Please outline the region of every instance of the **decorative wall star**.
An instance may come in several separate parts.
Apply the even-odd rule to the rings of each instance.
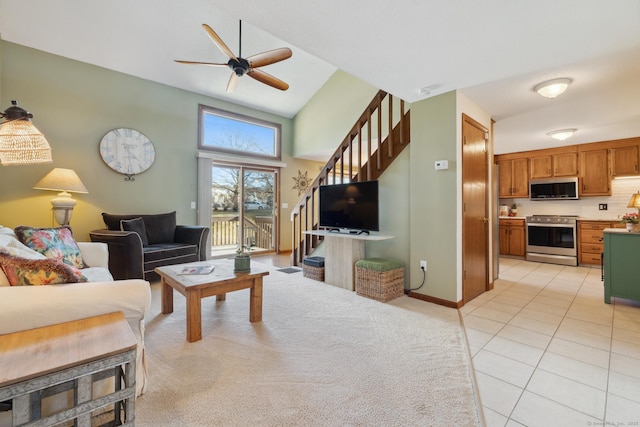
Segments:
[[[303,175],[299,169],[297,177],[291,177],[294,181],[294,186],[291,188],[298,190],[298,196],[306,192],[309,187],[310,183],[310,179],[308,177],[306,170]]]

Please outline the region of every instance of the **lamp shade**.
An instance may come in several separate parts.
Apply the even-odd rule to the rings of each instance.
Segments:
[[[542,82],[534,87],[534,91],[543,96],[547,98],[554,98],[558,96],[564,92],[568,87],[572,80],[568,78],[560,78]]]
[[[627,206],[629,208],[635,208],[640,209],[640,192],[632,195],[630,200]]]
[[[31,123],[30,118],[33,116],[25,110],[17,106],[17,101],[12,101],[12,107],[9,107],[4,113],[0,113],[0,117],[8,119],[0,125],[0,164],[5,165],[18,165],[48,163],[52,162],[51,148],[48,142],[42,133]]]
[[[55,168],[33,186],[34,189],[71,192],[80,193],[88,193],[88,191],[76,173],[72,169]]]

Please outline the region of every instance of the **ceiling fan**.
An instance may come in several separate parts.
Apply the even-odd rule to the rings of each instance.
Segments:
[[[213,29],[206,24],[201,24],[214,43],[230,60],[226,63],[217,63],[177,60],[175,62],[186,64],[192,64],[214,66],[227,66],[233,71],[227,85],[226,92],[232,92],[238,84],[240,77],[246,74],[256,80],[280,90],[287,90],[290,86],[285,82],[257,68],[276,63],[286,59],[292,56],[292,51],[288,48],[281,48],[268,51],[251,56],[245,59],[241,57],[242,29],[242,22],[240,19],[239,46],[239,53],[237,57],[215,32]]]

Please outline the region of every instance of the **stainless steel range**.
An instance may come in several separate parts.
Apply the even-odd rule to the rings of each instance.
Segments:
[[[533,215],[526,218],[526,259],[532,261],[544,262],[564,265],[577,266],[577,241],[576,224],[577,216],[567,215]]]

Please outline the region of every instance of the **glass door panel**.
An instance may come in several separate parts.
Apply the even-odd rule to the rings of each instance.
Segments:
[[[214,257],[224,255],[234,254],[238,246],[240,230],[238,226],[241,214],[240,209],[241,171],[241,167],[224,166],[212,165],[212,172],[211,190],[212,212],[211,234],[212,256]]]
[[[241,166],[212,164],[211,195],[211,225],[212,257],[233,255],[241,244],[251,246],[253,252],[260,252],[275,251],[277,244],[277,223],[275,219],[277,215],[277,170],[272,169],[266,170]]]
[[[252,251],[257,252],[274,251],[276,246],[275,207],[275,195],[276,173],[271,170],[260,170],[247,168],[243,168],[243,231],[243,240],[245,244],[252,246]]]

